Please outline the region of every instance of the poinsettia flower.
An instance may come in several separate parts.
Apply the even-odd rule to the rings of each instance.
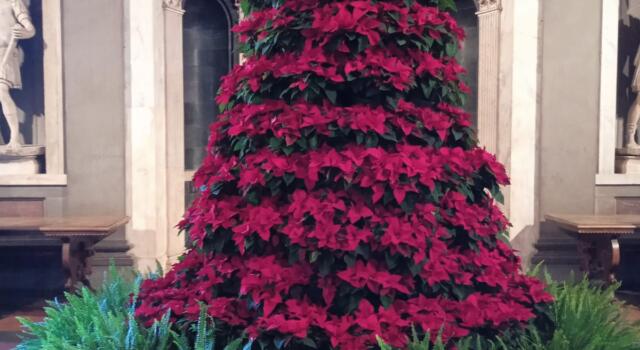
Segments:
[[[347,216],[351,223],[355,223],[359,221],[359,220],[363,218],[367,218],[373,216],[373,212],[367,207],[361,203],[360,202],[350,207]]]
[[[385,294],[392,289],[402,293],[409,294],[412,287],[401,283],[402,277],[397,275],[394,275],[376,268],[374,263],[365,263],[359,260],[358,260],[353,267],[337,273],[337,276],[346,282],[357,288],[362,288],[366,286],[370,290],[374,292],[381,292]]]

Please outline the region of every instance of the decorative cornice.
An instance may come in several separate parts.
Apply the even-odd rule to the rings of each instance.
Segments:
[[[180,14],[184,14],[184,6],[185,0],[164,0],[163,3],[163,8],[168,11],[174,12]]]
[[[478,12],[476,13],[481,14],[482,14],[495,11],[498,11],[502,9],[501,4],[501,0],[474,0],[474,2],[477,8]]]

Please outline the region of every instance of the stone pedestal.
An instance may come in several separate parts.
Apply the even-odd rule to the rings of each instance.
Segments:
[[[45,153],[45,146],[39,146],[27,145],[14,150],[15,149],[10,149],[5,146],[0,146],[0,175],[28,175],[41,173],[43,169],[43,157]]]
[[[616,151],[615,172],[622,174],[640,174],[640,149],[630,148],[617,148]]]

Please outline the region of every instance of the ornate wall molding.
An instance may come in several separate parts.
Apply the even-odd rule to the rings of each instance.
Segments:
[[[478,14],[480,14],[501,10],[501,0],[474,0],[475,3],[478,10]]]
[[[164,0],[163,2],[163,6],[166,10],[178,13],[179,14],[184,14],[184,6],[185,0]]]

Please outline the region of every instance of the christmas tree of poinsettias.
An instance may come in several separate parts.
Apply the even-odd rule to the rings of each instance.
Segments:
[[[230,339],[246,334],[259,349],[326,349],[357,350],[375,348],[377,334],[394,347],[404,348],[411,333],[439,335],[450,344],[467,336],[515,335],[541,315],[552,300],[539,281],[521,274],[519,260],[504,239],[508,223],[495,202],[500,196],[499,186],[509,183],[503,166],[477,144],[468,114],[460,108],[469,89],[460,79],[464,71],[454,57],[465,34],[447,11],[452,0],[249,0],[243,5],[247,18],[235,27],[248,58],[223,79],[217,101],[224,112],[211,127],[208,155],[193,180],[201,192],[179,225],[187,232],[192,246],[164,277],[143,282],[136,316],[149,323],[170,311],[173,320],[182,325],[197,320],[201,304],[205,305],[220,335]]]

